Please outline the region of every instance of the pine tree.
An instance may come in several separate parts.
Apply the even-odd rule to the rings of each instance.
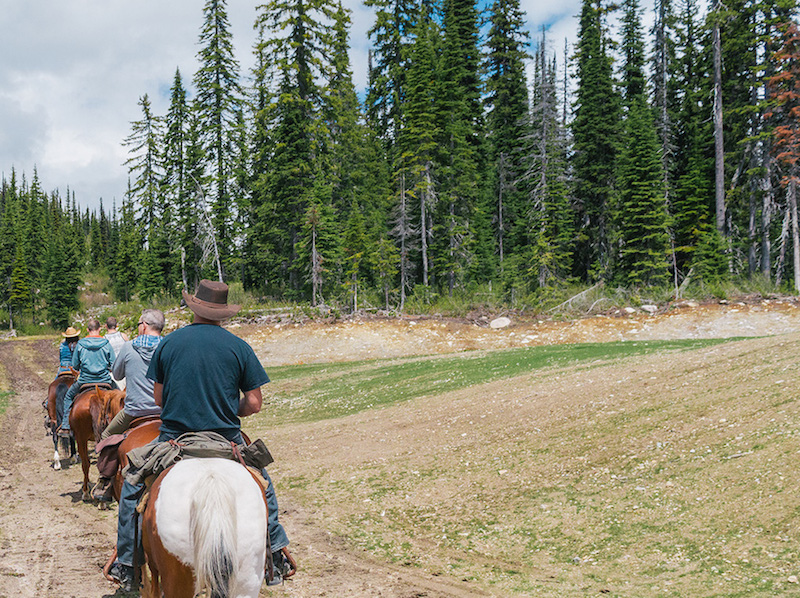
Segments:
[[[424,5],[413,32],[414,42],[410,49],[409,69],[406,76],[406,94],[402,109],[402,126],[395,145],[394,176],[396,188],[395,201],[396,226],[392,234],[397,238],[401,253],[405,258],[400,262],[402,267],[401,304],[411,280],[411,250],[415,249],[419,251],[421,282],[425,287],[429,286],[431,266],[430,244],[432,233],[432,219],[437,199],[436,171],[437,142],[441,134],[436,112],[438,89],[437,41],[440,32]],[[417,206],[416,211],[412,205],[415,200]]]
[[[513,254],[519,241],[508,235],[513,223],[523,216],[524,192],[516,185],[521,176],[519,137],[520,128],[527,114],[528,98],[525,77],[525,60],[530,57],[526,51],[528,34],[524,31],[525,21],[518,0],[495,0],[491,7],[489,16],[490,28],[486,44],[487,52],[484,68],[487,74],[486,83],[487,133],[490,156],[491,170],[494,176],[493,203],[494,228],[498,254],[501,266],[506,253]]]
[[[660,160],[659,145],[653,115],[647,103],[644,70],[644,49],[638,0],[624,0],[623,52],[624,56],[622,83],[626,108],[625,123],[625,144],[620,155],[618,178],[618,204],[615,213],[615,235],[619,240],[619,261],[615,265],[616,277],[631,286],[660,285],[668,281],[667,257],[669,245],[666,217],[666,200],[662,164]]]
[[[119,245],[117,249],[112,280],[115,294],[121,300],[126,301],[130,300],[136,291],[139,274],[139,266],[142,242],[140,230],[136,222],[133,203],[130,192],[123,202],[120,223]]]
[[[619,142],[621,115],[619,98],[614,88],[611,58],[608,53],[608,42],[603,29],[603,5],[593,0],[584,0],[581,13],[577,54],[577,69],[578,89],[572,126],[573,140],[574,195],[576,204],[578,239],[576,249],[575,274],[586,280],[605,276],[609,273],[611,250],[609,239],[610,203],[614,191]]]
[[[439,203],[434,225],[434,246],[436,267],[451,295],[457,285],[463,284],[475,251],[474,242],[478,236],[476,216],[486,198],[482,193],[484,162],[482,107],[480,97],[477,9],[474,0],[446,0],[444,4],[444,37],[440,72],[441,80],[439,109],[440,127],[442,132]],[[471,264],[477,272],[481,264]]]
[[[709,116],[711,112],[711,96],[704,82],[710,78],[708,66],[701,51],[697,18],[698,9],[695,0],[687,0],[680,15],[677,40],[680,59],[677,77],[681,95],[675,130],[675,147],[673,173],[675,184],[669,203],[675,251],[677,274],[685,277],[691,267],[693,256],[704,230],[713,225],[711,200],[714,196],[714,171],[712,133]]]
[[[233,222],[237,213],[236,199],[232,197],[230,188],[234,162],[233,145],[231,137],[236,125],[236,120],[242,96],[239,80],[239,65],[235,58],[225,0],[206,0],[204,7],[204,20],[199,39],[201,47],[198,57],[201,66],[195,74],[194,83],[196,94],[194,105],[199,121],[200,138],[205,155],[206,172],[210,188],[204,191],[208,198],[223,267],[223,275],[233,250]]]
[[[418,11],[417,4],[410,0],[365,0],[365,6],[375,9],[376,21],[368,33],[373,42],[370,54],[369,83],[366,100],[367,120],[388,148],[392,148],[399,135],[402,125],[401,108],[406,98],[406,73],[414,63],[408,59],[410,38]]]
[[[261,173],[255,183],[253,211],[257,225],[251,232],[252,251],[260,256],[254,277],[263,280],[267,290],[280,289],[286,282],[295,294],[302,288],[307,267],[298,252],[302,229],[307,228],[306,211],[317,190],[315,184],[318,178],[323,177],[322,158],[326,150],[324,143],[329,134],[321,115],[325,104],[323,92],[317,82],[330,76],[331,28],[326,23],[336,21],[333,7],[322,0],[290,2],[273,0],[260,8],[257,23],[266,33],[258,47],[259,61],[278,85],[272,103],[264,109],[265,114],[258,116],[270,123],[270,137],[274,139],[268,171]],[[256,148],[256,155],[263,150]]]
[[[769,95],[774,107],[766,116],[775,123],[773,134],[774,141],[772,146],[776,160],[782,167],[781,185],[786,191],[787,217],[790,222],[793,253],[792,271],[795,291],[800,293],[800,225],[798,221],[797,194],[800,181],[800,32],[796,23],[790,22],[783,26],[783,43],[774,56],[780,68],[769,80]]]
[[[519,248],[511,257],[512,267],[504,271],[505,284],[514,292],[516,288],[528,285],[534,288],[543,288],[569,278],[572,265],[572,248],[574,231],[567,180],[567,147],[564,130],[560,122],[556,83],[556,59],[548,60],[544,31],[536,52],[531,110],[525,126],[521,128],[521,140],[524,145],[522,185],[527,195],[527,202],[511,233]]]
[[[126,162],[132,182],[130,193],[133,200],[139,202],[139,215],[136,222],[145,230],[150,230],[158,219],[161,202],[160,192],[163,173],[160,161],[161,119],[153,115],[149,98],[147,93],[138,100],[142,110],[142,119],[131,123],[132,131],[123,143],[131,156]]]
[[[189,130],[191,119],[190,110],[180,70],[176,69],[170,93],[170,104],[164,120],[163,166],[164,170],[162,195],[164,204],[162,229],[167,241],[170,264],[170,269],[179,274],[184,289],[194,288],[189,286],[186,259],[187,252],[191,252],[193,244],[187,241],[186,229],[191,227],[189,222],[193,217],[193,183],[187,173]]]

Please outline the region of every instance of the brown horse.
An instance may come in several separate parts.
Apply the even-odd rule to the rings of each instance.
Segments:
[[[62,416],[59,412],[63,404],[63,399],[69,388],[76,380],[77,372],[72,370],[60,374],[49,385],[47,398],[44,404],[46,410],[45,427],[52,438],[54,446],[53,467],[56,471],[61,469],[61,457],[59,453],[59,438],[57,432]],[[69,457],[74,457],[76,450],[74,439],[62,439],[63,452]]]
[[[89,477],[90,461],[88,449],[89,441],[99,442],[102,432],[111,420],[124,406],[125,391],[119,390],[104,389],[97,385],[92,385],[89,389],[81,391],[76,397],[69,414],[69,422],[81,461],[84,478],[82,488],[82,499],[86,502],[92,501],[89,485]]]

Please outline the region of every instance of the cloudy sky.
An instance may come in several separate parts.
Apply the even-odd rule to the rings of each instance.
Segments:
[[[121,142],[129,135],[131,122],[140,119],[139,98],[148,93],[156,115],[166,114],[169,92],[176,69],[180,69],[185,85],[191,90],[191,80],[197,68],[198,38],[203,16],[204,0],[0,0],[0,174],[8,180],[12,168],[30,178],[35,167],[44,191],[71,189],[82,208],[98,209],[101,197],[107,210],[115,199],[119,207],[127,185],[126,151]],[[580,0],[522,0],[532,38],[537,40],[543,24],[560,57],[565,38],[575,41]],[[228,0],[228,13],[237,57],[244,77],[250,72],[255,34],[253,28],[258,2]],[[368,41],[366,32],[374,22],[372,11],[362,6],[361,0],[344,0],[352,12],[351,59],[358,90],[365,88]]]

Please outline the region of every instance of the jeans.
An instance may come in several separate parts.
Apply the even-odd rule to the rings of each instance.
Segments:
[[[136,529],[135,510],[144,490],[144,484],[134,486],[125,480],[121,490],[119,505],[117,546],[117,559],[119,563],[129,566],[133,566],[134,558],[134,534],[138,532],[138,539],[136,543],[138,549],[136,561],[138,565],[142,565],[144,561],[141,539],[141,528]],[[268,531],[270,538],[271,551],[275,552],[289,545],[289,540],[284,529],[278,519],[278,504],[273,485],[266,469],[262,469],[262,474],[267,483],[265,494],[268,510]],[[174,439],[178,435],[171,435],[162,433],[154,443]],[[236,442],[242,443],[241,436]]]

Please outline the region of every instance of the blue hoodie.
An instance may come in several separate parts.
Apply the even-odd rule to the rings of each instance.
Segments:
[[[110,369],[115,357],[114,352],[110,344],[104,337],[85,337],[79,341],[73,354],[72,367],[80,371],[78,382],[83,383],[111,383]]]

